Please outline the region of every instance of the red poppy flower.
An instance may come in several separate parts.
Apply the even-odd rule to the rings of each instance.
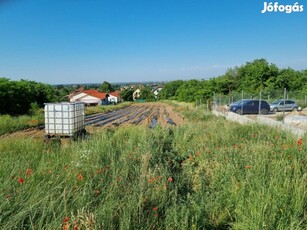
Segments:
[[[82,179],[83,181],[83,177],[82,174],[79,173],[77,176],[77,179],[81,181]]]
[[[301,146],[303,143],[302,139],[299,139],[297,142],[298,146]]]
[[[19,184],[23,184],[25,181],[23,178],[19,177],[18,182]]]
[[[63,220],[64,223],[66,223],[71,219],[69,217],[65,217]]]
[[[173,182],[173,178],[171,177],[170,177],[168,178],[168,182],[171,182],[169,183]]]
[[[158,207],[155,207],[151,210],[156,211],[158,210]]]
[[[246,169],[250,169],[252,167],[250,165],[246,165],[245,167]]]
[[[62,228],[62,230],[69,230],[70,226],[70,224],[69,223],[65,223]]]

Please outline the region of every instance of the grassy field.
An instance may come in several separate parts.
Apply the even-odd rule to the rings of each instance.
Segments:
[[[16,131],[38,126],[44,124],[44,116],[43,112],[31,116],[29,115],[24,115],[16,117],[15,117],[8,115],[0,115],[0,136],[5,134],[14,132]]]
[[[306,167],[307,155],[307,139],[298,140],[283,132],[264,126],[254,125],[244,126],[229,122],[200,110],[196,110],[178,105],[177,110],[183,114],[186,121],[184,125],[171,128],[160,128],[150,129],[140,126],[128,126],[107,130],[61,148],[57,145],[45,146],[42,141],[29,138],[0,139],[0,229],[273,229],[307,229],[307,200],[306,192],[307,178]]]

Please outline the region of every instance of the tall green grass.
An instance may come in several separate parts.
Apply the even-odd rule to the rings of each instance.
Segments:
[[[16,117],[15,117],[8,115],[0,115],[0,136],[9,133],[16,131],[25,129],[27,128],[36,127],[44,124],[44,115],[43,113],[39,113],[35,115],[24,115]]]
[[[139,125],[107,130],[61,148],[56,145],[45,146],[42,142],[29,138],[6,140],[0,140],[0,229],[72,229],[76,227],[80,229],[306,229],[306,179],[306,138],[301,146],[288,134],[263,126],[255,125],[243,126],[218,118],[202,111],[183,111],[188,121],[185,125],[173,128],[164,128],[148,129]]]

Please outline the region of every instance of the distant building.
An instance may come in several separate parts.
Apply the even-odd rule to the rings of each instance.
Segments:
[[[102,93],[96,90],[84,90],[80,92],[73,93],[71,97],[69,98],[70,102],[82,102],[86,104],[87,105],[94,105],[109,104],[109,99],[108,101],[109,94],[105,93]]]
[[[120,92],[122,91],[116,90],[118,91],[110,92],[109,95],[108,99],[110,103],[116,104],[121,102],[122,100],[120,96]]]
[[[103,93],[96,90],[90,89],[92,90],[78,90],[73,93],[69,95],[68,95],[70,102],[82,102],[86,104],[91,106],[94,105],[101,105],[116,104],[121,102],[120,91],[116,91],[109,93]]]
[[[155,98],[157,98],[160,92],[163,88],[161,87],[157,87],[152,90],[154,91],[152,91],[155,96]]]
[[[140,89],[136,89],[133,94],[133,100],[135,101],[136,100],[140,97],[140,93],[141,93]]]

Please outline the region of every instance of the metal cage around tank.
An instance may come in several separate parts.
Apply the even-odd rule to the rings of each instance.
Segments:
[[[71,137],[83,131],[85,126],[84,104],[79,102],[75,103],[62,102],[60,103],[45,103],[44,112],[45,110],[45,129],[46,135],[50,137],[54,136],[67,137]]]

